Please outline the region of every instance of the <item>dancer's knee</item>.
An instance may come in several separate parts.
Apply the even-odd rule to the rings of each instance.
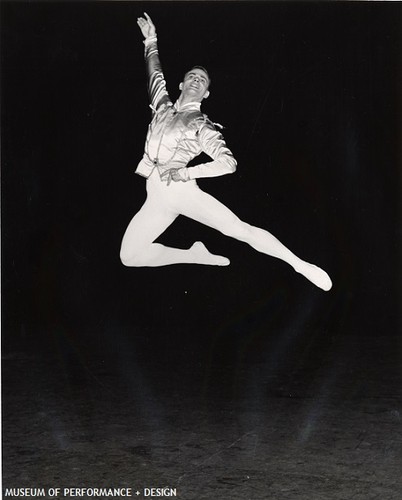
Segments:
[[[129,262],[130,260],[130,256],[126,250],[122,247],[120,250],[120,259],[121,263],[125,266],[130,266]]]
[[[124,266],[131,267],[140,267],[144,265],[144,253],[139,248],[131,249],[124,245],[122,245],[120,252],[120,258],[121,262]]]

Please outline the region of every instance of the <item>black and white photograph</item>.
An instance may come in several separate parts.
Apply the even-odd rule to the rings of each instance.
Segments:
[[[212,1],[6,1],[1,2],[1,175],[2,227],[1,380],[2,496],[7,497],[76,498],[179,498],[185,500],[399,500],[402,496],[402,93],[402,3],[396,2],[222,0]]]

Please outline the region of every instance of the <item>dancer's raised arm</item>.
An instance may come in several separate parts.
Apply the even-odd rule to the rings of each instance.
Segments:
[[[166,84],[162,70],[158,52],[156,28],[150,17],[147,13],[144,13],[145,18],[140,16],[137,20],[137,23],[144,37],[145,52],[145,56],[148,80],[148,90],[151,107],[155,113],[162,103],[170,101],[166,88]]]

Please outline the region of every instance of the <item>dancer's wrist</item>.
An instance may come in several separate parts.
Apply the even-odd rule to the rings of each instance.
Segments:
[[[156,35],[149,36],[144,39],[143,42],[145,46],[146,47],[155,42],[157,42],[157,35],[155,34]]]
[[[187,171],[187,180],[191,180],[195,179],[194,172],[194,168],[192,167],[185,167]]]
[[[190,180],[189,173],[189,171],[187,167],[183,167],[179,169],[178,172],[183,181],[186,182],[189,180]]]

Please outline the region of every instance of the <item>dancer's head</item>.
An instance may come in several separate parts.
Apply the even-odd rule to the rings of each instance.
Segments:
[[[193,66],[190,70],[185,73],[183,80],[184,81],[180,83],[179,88],[184,96],[187,98],[191,98],[192,101],[201,102],[205,98],[209,97],[209,88],[211,80],[207,71],[204,67],[200,66]]]

